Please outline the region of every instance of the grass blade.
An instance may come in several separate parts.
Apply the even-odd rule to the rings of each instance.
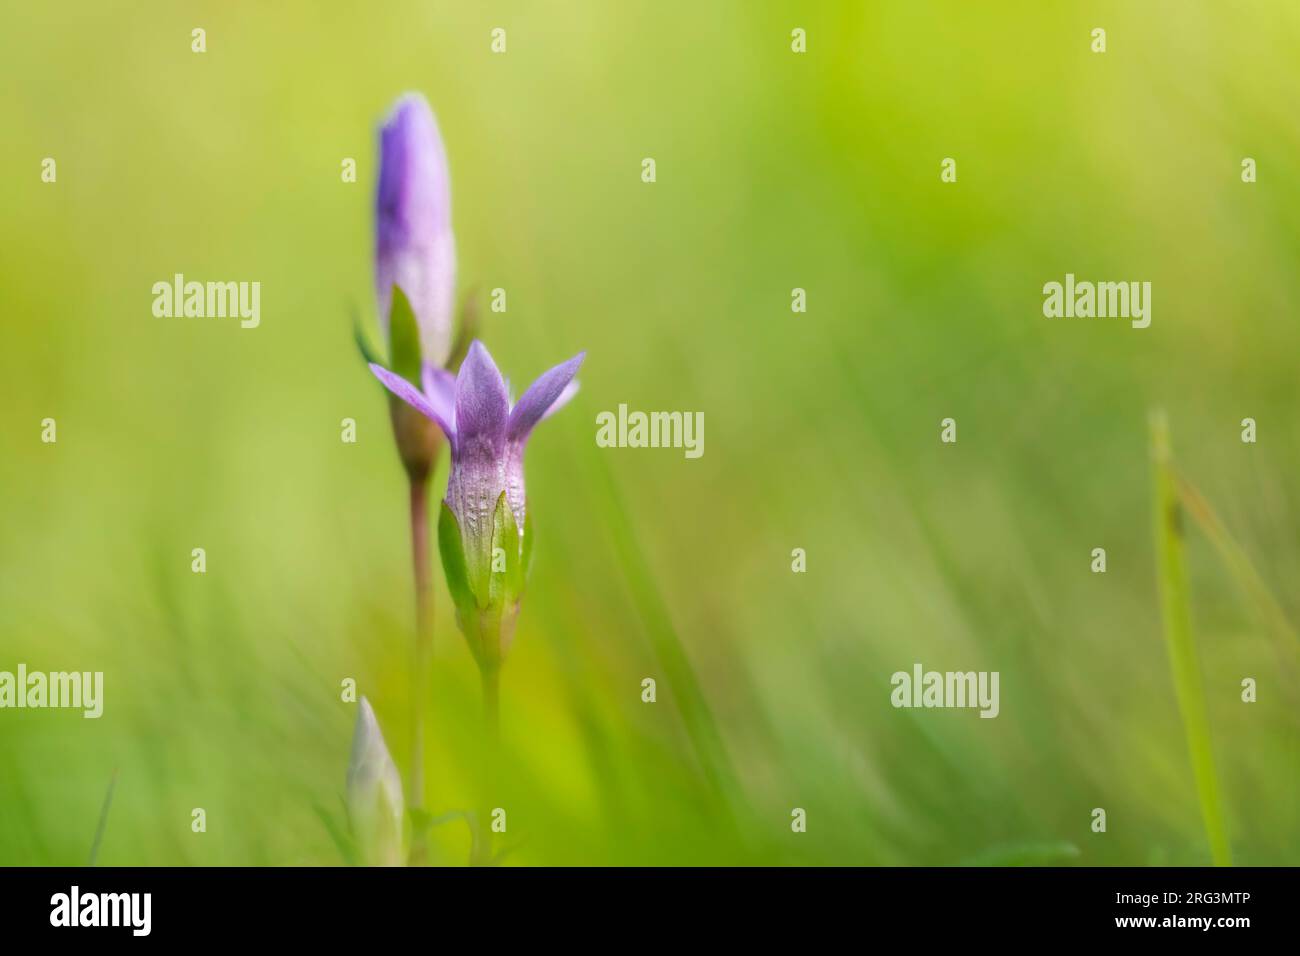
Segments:
[[[1185,562],[1182,511],[1177,484],[1172,467],[1167,419],[1159,412],[1152,414],[1150,429],[1154,490],[1154,530],[1164,631],[1171,669],[1189,750],[1198,797],[1214,863],[1220,866],[1231,866],[1231,856],[1214,767],[1201,673],[1192,634],[1189,588]]]
[[[102,840],[118,777],[118,771],[115,767],[112,773],[104,801],[101,807],[101,811],[89,856],[87,865],[91,867],[95,866]]]
[[[1242,547],[1238,544],[1206,499],[1189,481],[1180,475],[1176,478],[1181,502],[1213,544],[1233,578],[1268,626],[1286,641],[1300,645],[1300,638],[1289,622],[1286,614]]]
[[[670,682],[678,709],[713,795],[734,815],[743,805],[743,796],[722,736],[685,649],[676,632],[671,615],[643,553],[630,518],[608,465],[601,459],[599,471],[610,506],[606,510],[606,519],[628,586],[643,620],[654,651]],[[725,823],[734,828],[736,820],[728,816]]]

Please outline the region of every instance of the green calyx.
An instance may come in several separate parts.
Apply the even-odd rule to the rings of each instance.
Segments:
[[[421,350],[418,324],[412,307],[406,295],[398,285],[394,284],[391,293],[391,305],[389,317],[389,341],[390,369],[415,385],[417,389],[421,387],[422,372],[421,367]]]
[[[400,375],[418,389],[422,389],[422,363],[419,328],[409,299],[399,286],[392,285],[388,327],[389,335],[387,362],[376,352],[364,330],[359,316],[354,314],[354,338],[359,352],[366,362],[385,366]],[[412,482],[426,482],[431,475],[443,442],[443,436],[437,425],[396,396],[388,394],[390,416],[396,445],[402,462]]]
[[[358,351],[365,362],[382,365],[389,368],[419,387],[421,382],[421,351],[419,327],[409,300],[400,287],[394,284],[391,291],[391,302],[388,319],[388,340],[387,359],[374,345],[363,321],[359,310],[353,307],[353,338]]]
[[[459,523],[446,502],[442,503],[438,531],[439,548],[449,589],[455,605],[457,622],[480,668],[490,670],[498,668],[509,648],[532,554],[531,517],[526,518],[522,536],[503,491],[492,514],[490,547],[466,550]]]

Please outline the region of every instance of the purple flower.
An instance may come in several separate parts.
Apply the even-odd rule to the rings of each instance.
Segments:
[[[384,329],[388,329],[393,284],[401,288],[410,302],[420,331],[422,358],[439,365],[446,361],[451,345],[455,267],[455,252],[451,221],[449,176],[445,151],[433,113],[423,95],[408,92],[398,100],[380,132],[380,168],[376,200],[375,282],[379,317]]]
[[[423,391],[387,369],[372,363],[370,369],[390,391],[439,425],[450,443],[452,458],[446,501],[458,524],[471,581],[479,580],[491,565],[494,534],[493,523],[498,502],[503,495],[521,540],[525,532],[526,505],[523,457],[528,437],[538,422],[564,405],[578,391],[575,376],[585,356],[583,352],[543,373],[512,406],[507,386],[486,348],[475,339],[456,377],[427,362],[423,368]]]

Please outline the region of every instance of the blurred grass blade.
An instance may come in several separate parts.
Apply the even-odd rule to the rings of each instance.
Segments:
[[[656,656],[669,680],[675,702],[712,793],[731,814],[737,814],[744,805],[743,795],[723,739],[685,649],[676,632],[670,613],[639,543],[630,516],[634,513],[626,507],[610,469],[603,459],[597,459],[604,492],[609,505],[603,512],[619,558],[619,563]],[[736,820],[730,815],[723,822],[734,829]]]
[[[339,825],[333,816],[320,804],[313,802],[312,809],[324,826],[336,848],[347,866],[358,866],[362,864],[355,844],[349,833]]]
[[[1285,612],[1250,560],[1245,551],[1236,541],[1206,499],[1187,479],[1178,474],[1176,478],[1180,499],[1185,507],[1212,542],[1236,583],[1270,628],[1287,640],[1300,644],[1300,638],[1289,622]]]
[[[1214,768],[1201,673],[1192,634],[1189,588],[1185,563],[1182,515],[1177,486],[1170,460],[1170,445],[1167,420],[1160,411],[1151,415],[1150,431],[1154,494],[1154,529],[1164,634],[1180,711],[1187,739],[1198,796],[1214,863],[1221,866],[1231,865],[1231,857]]]
[[[106,824],[114,793],[119,771],[115,768],[112,773],[104,801],[102,806],[87,865],[91,867],[95,866],[105,830]]]

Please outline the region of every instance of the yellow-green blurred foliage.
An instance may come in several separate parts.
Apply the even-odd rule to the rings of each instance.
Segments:
[[[108,864],[331,864],[355,707],[339,700],[347,676],[371,699],[400,769],[408,767],[411,597],[404,478],[391,444],[384,394],[355,354],[349,310],[370,311],[375,125],[399,92],[421,90],[436,110],[450,156],[462,295],[508,290],[508,313],[487,316],[483,337],[515,386],[585,347],[580,396],[534,434],[527,465],[537,556],[502,694],[510,863],[940,863],[1034,858],[1095,864],[1206,863],[1209,858],[1160,628],[1150,516],[1147,408],[1167,409],[1179,466],[1209,498],[1295,621],[1300,560],[1297,530],[1300,174],[1295,82],[1300,10],[1294,2],[742,2],[26,3],[4,0],[0,42],[4,127],[0,253],[0,668],[105,671],[105,714],[0,710],[0,864],[83,863],[112,770],[121,772],[99,859]],[[1262,627],[1205,538],[1189,528],[1190,587],[1215,757],[1237,863],[1295,863],[1299,851],[1296,649]],[[441,571],[427,759],[430,807],[438,813],[473,805],[479,760],[478,676],[451,618]],[[891,708],[889,676],[919,661],[931,669],[1000,671],[1001,715]],[[1152,281],[1153,324],[1043,318],[1041,285],[1070,271],[1083,279]],[[618,407],[704,412],[705,454],[595,447],[595,414]],[[151,315],[153,282],[186,278],[262,282],[262,326]],[[436,829],[436,860],[465,862],[469,835],[454,821]],[[940,445],[939,420],[957,419],[959,443]],[[1107,808],[1109,833],[1090,833],[1092,807]],[[1258,444],[1238,440],[1244,416],[1259,421]],[[1092,548],[1107,548],[1108,573],[1089,573]],[[342,418],[357,419],[359,443],[340,442]],[[1259,680],[1258,703],[1238,699],[1245,676]],[[791,833],[791,808],[807,809],[808,833]],[[939,182],[942,158],[957,159],[958,182]],[[189,572],[193,547],[206,548],[207,574]],[[39,441],[44,417],[57,419],[58,444]],[[807,289],[808,313],[791,313],[792,288]],[[191,808],[206,808],[207,833],[190,832]],[[1107,53],[1089,51],[1092,28],[1107,29]],[[808,53],[790,52],[792,28],[807,30]],[[40,181],[42,158],[57,159],[57,184]],[[807,573],[791,573],[791,549],[807,549]],[[658,702],[641,702],[642,678],[657,678]],[[343,158],[358,160],[358,183],[340,181]],[[1258,183],[1240,181],[1245,156],[1258,160]],[[496,26],[508,30],[505,55],[488,49]],[[191,53],[192,28],[207,30],[207,53]],[[640,181],[642,158],[657,160],[657,183]]]

